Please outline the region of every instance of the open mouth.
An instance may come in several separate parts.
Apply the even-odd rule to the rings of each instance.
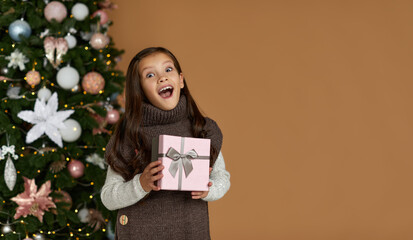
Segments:
[[[158,91],[158,94],[163,98],[170,98],[168,97],[172,96],[173,91],[173,87],[171,86],[166,86],[162,88]]]

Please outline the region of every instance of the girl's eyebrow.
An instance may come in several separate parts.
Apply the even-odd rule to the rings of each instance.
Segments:
[[[174,63],[170,60],[168,60],[162,63],[162,65],[164,65],[168,63],[172,63],[172,64]],[[146,69],[154,68],[151,66],[149,66],[144,68],[140,71],[144,72]]]

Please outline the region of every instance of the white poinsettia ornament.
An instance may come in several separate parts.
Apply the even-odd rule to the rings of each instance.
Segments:
[[[11,67],[14,69],[18,67],[19,67],[20,71],[23,71],[25,68],[25,63],[29,62],[29,60],[24,54],[19,51],[19,49],[15,49],[11,54],[11,55],[4,58],[9,61],[8,65],[9,69]]]
[[[86,157],[86,161],[98,166],[102,169],[105,169],[105,160],[96,153],[94,153]]]
[[[59,129],[65,129],[66,127],[63,122],[75,111],[72,110],[57,111],[58,105],[58,97],[57,93],[53,93],[53,94],[46,103],[44,100],[37,99],[34,107],[34,111],[25,110],[18,113],[18,117],[27,122],[34,124],[27,134],[26,139],[26,143],[31,143],[36,140],[44,134],[45,134],[54,142],[60,147],[63,147],[62,138],[60,134]]]

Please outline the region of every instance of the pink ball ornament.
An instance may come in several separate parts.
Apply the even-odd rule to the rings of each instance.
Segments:
[[[66,18],[67,14],[67,10],[64,4],[60,2],[56,1],[51,1],[53,2],[48,3],[44,10],[44,15],[47,21],[51,22],[53,18],[54,19],[59,23],[61,22]]]
[[[34,86],[39,84],[41,79],[40,73],[37,71],[33,70],[28,72],[27,71],[25,79],[28,84]]]
[[[107,13],[105,11],[101,10],[96,10],[98,11],[95,11],[92,15],[93,18],[97,16],[101,17],[100,18],[100,24],[103,25],[108,22],[109,18]]]
[[[70,161],[70,162],[67,166],[68,170],[70,174],[73,178],[78,178],[83,176],[84,174],[84,170],[85,166],[84,165],[81,161],[75,160],[74,159]]]
[[[90,40],[90,44],[93,48],[98,50],[104,48],[109,42],[109,40],[107,36],[101,33],[95,33]]]
[[[113,109],[108,111],[106,117],[106,121],[110,124],[114,124],[118,121],[120,116],[118,111],[115,109]]]
[[[99,93],[100,91],[104,89],[105,83],[105,81],[101,74],[100,74],[96,72],[89,72],[83,77],[82,82],[82,87],[87,93],[92,94],[94,95]]]

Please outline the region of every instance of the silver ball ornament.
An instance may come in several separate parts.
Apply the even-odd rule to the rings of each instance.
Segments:
[[[18,42],[22,40],[20,37],[20,34],[27,38],[30,36],[32,31],[30,26],[26,21],[22,20],[16,20],[10,24],[8,31],[10,36],[13,40]]]

